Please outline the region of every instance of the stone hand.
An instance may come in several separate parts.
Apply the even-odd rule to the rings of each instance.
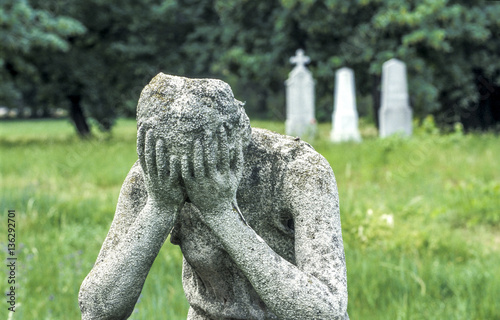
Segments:
[[[137,151],[142,169],[144,174],[146,188],[148,195],[148,202],[152,205],[157,207],[172,206],[181,206],[186,197],[180,184],[180,162],[177,156],[168,154],[163,139],[155,139],[153,130],[144,125],[139,128],[137,144]]]
[[[232,152],[229,147],[227,134],[222,126],[217,133],[216,142],[209,146],[209,138],[205,139],[203,144],[200,138],[194,142],[192,162],[189,161],[189,157],[185,155],[182,160],[182,175],[187,191],[188,196],[192,203],[203,213],[212,212],[219,206],[226,206],[235,200],[237,188],[242,175],[243,163],[243,153],[241,140],[237,138],[236,145]]]

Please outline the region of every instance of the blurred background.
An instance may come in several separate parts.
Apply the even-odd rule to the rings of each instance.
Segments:
[[[68,114],[80,135],[89,135],[93,122],[101,130],[110,130],[118,117],[134,117],[137,100],[142,88],[159,72],[192,77],[211,77],[220,78],[231,84],[236,96],[246,102],[249,116],[267,119],[284,120],[284,81],[292,67],[288,60],[298,48],[303,48],[311,58],[310,69],[316,80],[317,120],[330,121],[335,70],[347,66],[355,70],[359,115],[378,125],[377,112],[380,104],[381,63],[396,57],[407,64],[411,104],[417,117],[433,114],[439,126],[462,122],[466,130],[497,128],[500,121],[500,21],[500,5],[494,1],[378,1],[292,0],[270,1],[190,0],[175,1],[145,0],[137,1],[3,0],[0,15],[0,104],[14,111],[17,116],[37,118]]]
[[[190,77],[209,77],[222,79],[230,84],[237,99],[244,101],[253,125],[284,133],[285,109],[285,80],[293,67],[288,60],[301,47],[312,60],[308,67],[316,81],[316,117],[319,123],[317,136],[311,143],[331,164],[338,182],[347,263],[350,319],[500,319],[500,312],[496,306],[500,291],[498,268],[500,261],[500,86],[500,1],[293,0],[0,0],[0,207],[2,220],[10,208],[17,211],[17,312],[7,312],[7,302],[0,309],[1,319],[79,319],[77,293],[84,276],[90,271],[112,219],[121,184],[135,160],[135,108],[142,88],[159,72]],[[131,319],[185,319],[188,307],[181,286],[181,252],[169,243],[162,248]],[[406,62],[411,106],[414,114],[414,133],[411,138],[391,137],[379,140],[377,133],[382,64],[393,57]],[[362,143],[333,144],[329,141],[335,73],[341,66],[354,69]],[[7,291],[7,268],[4,281],[0,279],[0,290]],[[1,236],[2,254],[6,254],[7,241]]]

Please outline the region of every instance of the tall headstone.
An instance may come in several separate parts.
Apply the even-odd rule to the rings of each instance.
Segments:
[[[309,57],[304,55],[304,50],[298,49],[294,57],[290,57],[290,62],[296,65],[289,75],[289,77],[286,81],[286,112],[287,116],[285,126],[287,135],[298,136],[305,139],[309,139],[314,137],[316,129],[315,108],[315,97],[314,88],[315,84],[312,75],[305,65],[310,62]]]
[[[355,92],[354,73],[352,69],[344,67],[340,69],[336,72],[335,82],[334,103],[334,111],[332,115],[332,121],[333,127],[330,136],[332,141],[336,142],[349,141],[361,141],[361,139],[358,127],[358,114],[356,108],[356,99]]]
[[[409,99],[406,72],[406,66],[404,62],[396,59],[391,59],[383,64],[382,77],[381,107],[379,111],[380,137],[386,137],[393,134],[398,133],[408,136],[412,135],[412,111],[409,104]]]

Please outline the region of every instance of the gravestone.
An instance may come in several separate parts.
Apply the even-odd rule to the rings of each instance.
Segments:
[[[296,65],[290,73],[289,77],[286,81],[286,121],[285,126],[287,135],[298,136],[306,140],[314,138],[316,130],[315,107],[315,94],[314,90],[315,84],[312,75],[305,65],[310,62],[310,58],[304,55],[304,50],[298,49],[294,57],[290,57],[290,62]]]
[[[79,294],[79,303],[83,319],[127,319],[132,313],[152,264],[169,234],[171,243],[180,247],[183,255],[183,288],[190,307],[187,320],[230,319],[347,319],[347,278],[340,220],[338,192],[333,172],[327,160],[304,141],[261,129],[251,128],[242,103],[235,99],[229,85],[219,80],[175,77],[160,73],[142,90],[137,109],[138,134],[137,145],[138,159],[129,172],[122,186],[114,218],[92,270],[82,283]],[[170,283],[163,283],[167,292]]]
[[[406,72],[406,67],[405,63],[397,59],[391,59],[383,64],[382,77],[381,100],[381,106],[379,113],[380,137],[385,137],[397,133],[408,136],[412,135],[412,111],[409,104],[409,99]]]
[[[361,141],[361,138],[358,127],[358,115],[356,107],[356,101],[354,75],[353,70],[345,67],[340,69],[336,73],[335,81],[334,104],[334,111],[332,115],[332,121],[333,127],[330,136],[332,141],[336,142],[349,141]]]

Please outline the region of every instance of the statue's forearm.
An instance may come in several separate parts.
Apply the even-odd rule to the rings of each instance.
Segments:
[[[80,307],[82,311],[82,319],[126,319],[131,313],[139,296],[150,268],[160,249],[172,228],[178,208],[167,208],[163,209],[147,204],[130,227],[125,236],[102,260],[98,261],[82,284],[79,295]]]
[[[222,243],[225,249],[237,265],[243,272],[266,305],[281,319],[343,319],[346,309],[342,298],[334,292],[325,284],[313,276],[304,272],[278,255],[256,234],[254,230],[247,226],[231,208],[230,203],[222,209],[218,207],[217,212],[209,215],[213,218],[206,222]],[[345,288],[339,287],[339,292]]]

